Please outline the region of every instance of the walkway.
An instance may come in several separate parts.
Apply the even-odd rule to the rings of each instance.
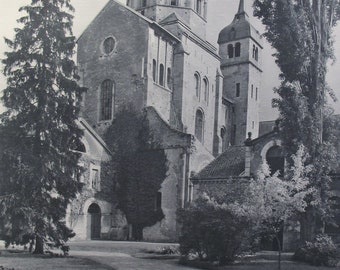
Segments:
[[[148,251],[155,251],[171,244],[170,244],[135,242],[126,242],[104,241],[83,241],[79,242],[70,242],[71,251],[70,252],[70,256],[81,257],[88,258],[99,263],[110,267],[117,270],[184,270],[197,269],[179,265],[177,259],[155,259],[145,258],[145,253]]]

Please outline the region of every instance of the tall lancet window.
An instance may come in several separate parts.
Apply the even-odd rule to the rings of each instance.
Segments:
[[[111,120],[112,118],[113,98],[113,82],[108,79],[103,81],[101,85],[100,104],[100,120],[102,121],[107,120]]]
[[[200,98],[200,94],[201,90],[200,87],[201,89],[200,81],[200,77],[197,72],[196,74],[195,72],[194,76],[195,82],[195,90],[196,96],[199,100]]]
[[[234,56],[234,46],[231,44],[229,44],[228,47],[228,58],[233,58]]]
[[[196,5],[195,9],[198,14],[201,15],[202,15],[202,0],[196,0]]]
[[[204,101],[208,103],[209,95],[209,86],[208,79],[206,78],[203,79],[204,95]]]
[[[241,53],[241,45],[238,41],[235,45],[235,57],[240,57]]]
[[[204,114],[202,110],[200,109],[199,108],[196,112],[195,125],[195,135],[198,140],[203,143],[204,133]]]
[[[163,86],[164,86],[164,65],[162,64],[160,64],[159,75],[159,84]]]

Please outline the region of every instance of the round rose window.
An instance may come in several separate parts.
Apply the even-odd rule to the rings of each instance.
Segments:
[[[105,39],[103,43],[103,50],[105,54],[109,54],[114,50],[115,46],[115,41],[113,37],[109,37]]]

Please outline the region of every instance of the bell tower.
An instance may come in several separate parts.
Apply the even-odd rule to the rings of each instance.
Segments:
[[[192,31],[204,38],[205,38],[205,32],[207,16],[208,0],[128,0],[126,5],[139,12],[143,15],[152,20],[158,23],[162,24],[162,21],[174,13],[181,19],[190,27]]]
[[[229,131],[231,135],[229,144],[234,145],[239,145],[243,144],[247,137],[248,132],[252,132],[252,138],[258,137],[259,129],[259,99],[261,91],[261,78],[262,72],[261,61],[263,45],[262,44],[262,38],[260,34],[249,21],[249,17],[245,10],[244,0],[240,0],[238,11],[235,15],[233,21],[220,32],[218,40],[219,48],[219,53],[221,57],[221,69],[223,76],[223,97],[233,101],[232,115],[233,117],[233,125],[231,125]]]

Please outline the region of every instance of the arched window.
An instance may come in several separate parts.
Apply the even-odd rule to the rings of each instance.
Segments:
[[[222,144],[222,151],[223,153],[226,149],[226,131],[225,127],[222,127],[221,130],[221,135],[220,133]]]
[[[206,78],[203,79],[204,89],[204,101],[208,102],[209,96],[209,86],[208,79]]]
[[[279,176],[283,176],[284,174],[284,156],[283,152],[282,147],[276,145],[276,146],[271,147],[267,152],[266,155],[266,160],[268,164],[271,171],[271,175],[272,175],[276,172],[279,171]]]
[[[204,115],[202,110],[198,109],[196,112],[195,125],[195,135],[199,141],[203,143],[204,131]]]
[[[240,57],[241,51],[241,45],[238,41],[235,46],[235,57]]]
[[[196,0],[196,5],[195,9],[197,13],[201,15],[202,11],[202,0]]]
[[[156,82],[156,74],[157,64],[155,59],[153,59],[152,70],[153,81]]]
[[[194,74],[195,84],[195,90],[196,96],[199,100],[200,98],[200,76],[196,73]]]
[[[168,88],[171,88],[171,68],[167,68],[167,84]]]
[[[159,84],[163,86],[164,86],[164,65],[162,64],[160,64],[159,77]]]
[[[100,109],[100,120],[110,120],[112,119],[113,99],[113,83],[111,80],[107,79],[102,82],[101,87]]]
[[[86,148],[84,143],[79,139],[72,138],[70,142],[70,149],[74,150],[75,151],[86,153]]]
[[[206,18],[207,18],[207,3],[208,2],[204,1],[203,8],[203,17]]]
[[[74,146],[76,146],[74,150],[81,152],[86,153],[86,148],[84,144],[82,142],[78,141],[78,143]]]
[[[233,58],[234,56],[234,48],[232,44],[229,44],[228,47],[228,58]]]
[[[255,52],[255,60],[258,61],[258,47],[256,47]]]

